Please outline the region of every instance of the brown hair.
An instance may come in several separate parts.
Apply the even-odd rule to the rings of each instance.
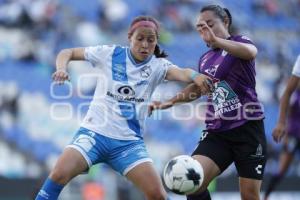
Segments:
[[[150,16],[138,16],[132,21],[129,30],[128,35],[130,38],[135,30],[131,28],[137,23],[141,21],[147,21],[152,22],[156,25],[157,29],[155,30],[157,38],[159,38],[159,22],[154,18]],[[166,51],[161,51],[159,46],[158,43],[155,47],[154,54],[157,58],[161,58],[160,57],[164,58],[168,56],[165,52]]]
[[[202,12],[206,11],[210,11],[214,12],[214,14],[224,22],[225,22],[225,19],[228,19],[229,26],[228,27],[228,32],[230,33],[232,32],[231,28],[232,22],[232,17],[230,11],[226,8],[222,8],[221,6],[217,5],[210,5],[203,7],[200,12],[202,13]]]

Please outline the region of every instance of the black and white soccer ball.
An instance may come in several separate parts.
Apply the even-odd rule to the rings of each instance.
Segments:
[[[190,156],[185,155],[181,155],[176,157],[175,157],[168,162],[164,168],[163,177],[164,182],[167,188],[176,194],[185,195],[191,194],[197,191],[201,186],[203,182],[204,178],[203,168],[202,168],[201,164]]]

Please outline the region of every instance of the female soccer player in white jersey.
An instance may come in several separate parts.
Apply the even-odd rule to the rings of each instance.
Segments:
[[[69,61],[76,60],[87,60],[94,66],[99,68],[107,79],[107,88],[102,88],[103,80],[99,80],[95,93],[87,114],[72,142],[66,148],[58,160],[54,168],[38,193],[36,200],[56,200],[63,188],[72,178],[85,171],[92,165],[99,163],[107,163],[116,171],[125,176],[141,190],[148,200],[166,200],[167,196],[160,179],[152,164],[152,160],[149,157],[143,139],[144,120],[147,115],[147,104],[156,86],[164,80],[171,80],[185,82],[195,82],[202,94],[208,93],[210,89],[208,82],[208,76],[201,75],[190,69],[180,69],[164,58],[167,55],[158,48],[159,25],[157,21],[151,17],[145,16],[139,16],[132,22],[128,32],[130,47],[123,47],[115,45],[108,46],[104,45],[92,47],[65,49],[58,54],[56,62],[56,71],[53,75],[53,79],[60,84],[69,79],[67,68]],[[104,98],[97,98],[104,93]]]

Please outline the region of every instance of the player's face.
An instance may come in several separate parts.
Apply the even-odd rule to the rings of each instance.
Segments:
[[[210,28],[211,28],[213,32],[217,37],[224,38],[224,39],[227,38],[228,32],[228,24],[224,23],[219,17],[217,17],[213,11],[203,11],[198,18],[197,23],[198,24],[200,24],[201,21],[205,21]]]
[[[152,28],[144,27],[141,27],[137,28],[129,39],[130,43],[131,53],[132,53],[135,60],[139,62],[143,62],[145,60],[150,56],[153,55],[155,47],[157,44],[157,36],[155,30]]]

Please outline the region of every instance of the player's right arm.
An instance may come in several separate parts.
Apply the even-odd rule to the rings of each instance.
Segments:
[[[52,76],[53,80],[59,84],[63,84],[65,82],[63,81],[69,80],[69,76],[67,70],[68,63],[73,60],[85,60],[84,54],[85,48],[71,48],[69,49],[65,49],[61,50],[57,56],[56,61],[56,72],[54,72]]]
[[[290,98],[292,94],[296,89],[300,81],[300,54],[297,58],[293,68],[292,75],[289,80],[283,95],[280,101],[280,103],[279,110],[280,108],[279,118],[275,128],[274,129],[272,134],[274,141],[279,142],[280,142],[283,136],[285,135],[286,131],[286,121],[289,105]]]
[[[280,142],[282,138],[286,133],[286,120],[289,107],[290,98],[292,94],[296,89],[300,81],[300,78],[294,75],[292,75],[288,81],[288,83],[282,97],[280,101],[279,114],[279,118],[275,128],[274,129],[272,134],[274,141],[279,142]]]
[[[198,86],[194,83],[190,84],[175,96],[172,98],[164,102],[155,101],[150,104],[149,107],[149,115],[151,115],[154,110],[161,109],[166,109],[171,107],[179,103],[185,103],[193,101],[197,99],[202,95],[201,91]]]

